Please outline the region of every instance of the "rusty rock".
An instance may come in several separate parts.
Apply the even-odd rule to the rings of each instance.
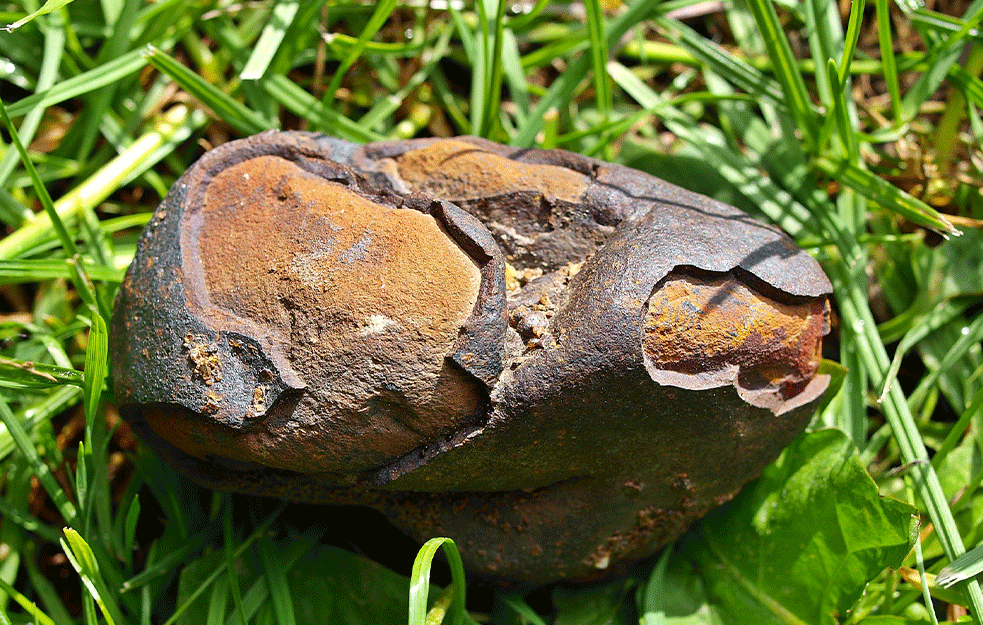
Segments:
[[[471,137],[385,142],[362,146],[308,133],[267,133],[221,146],[202,157],[174,186],[146,229],[119,295],[112,323],[113,382],[122,413],[158,453],[202,485],[305,502],[368,505],[386,512],[396,526],[420,540],[442,534],[455,538],[471,571],[488,577],[534,584],[597,577],[622,570],[680,535],[690,523],[738,492],[803,429],[829,380],[816,372],[827,323],[830,284],[816,262],[784,235],[735,209],[628,168],[564,152],[514,149]]]

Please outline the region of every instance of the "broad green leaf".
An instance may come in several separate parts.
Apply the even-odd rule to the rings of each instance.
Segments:
[[[880,497],[848,437],[840,430],[824,430],[800,436],[756,481],[729,504],[708,516],[686,540],[673,568],[684,573],[691,565],[701,572],[707,599],[725,624],[802,623],[812,625],[839,623],[862,593],[867,582],[888,566],[898,567],[912,547],[916,524],[915,509],[899,501]]]

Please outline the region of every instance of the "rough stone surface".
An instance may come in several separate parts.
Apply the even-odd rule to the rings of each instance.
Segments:
[[[691,522],[732,496],[804,428],[829,379],[816,373],[827,323],[829,283],[814,260],[779,232],[730,207],[628,168],[560,151],[522,150],[470,137],[376,143],[363,146],[307,133],[267,133],[212,150],[181,178],[148,226],[117,302],[111,334],[115,389],[123,414],[164,459],[207,486],[310,502],[368,505],[386,512],[397,527],[420,540],[444,534],[457,540],[470,571],[493,578],[537,585],[563,579],[586,580],[618,572],[679,536]]]

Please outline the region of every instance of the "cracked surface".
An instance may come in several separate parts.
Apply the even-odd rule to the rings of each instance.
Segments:
[[[274,419],[231,437],[204,422],[155,424],[159,433],[177,446],[202,456],[209,453],[296,470],[369,468],[401,455],[476,418],[484,397],[471,377],[445,360],[475,306],[481,277],[476,264],[447,234],[433,216],[415,210],[383,206],[343,185],[318,177],[277,156],[261,156],[224,169],[209,183],[200,213],[200,227],[185,255],[199,258],[204,290],[210,305],[265,334],[271,343],[282,345],[292,368],[308,389],[289,422]],[[191,351],[199,376],[221,366],[219,360],[198,341]],[[247,417],[266,413],[266,387],[258,383],[252,390]]]
[[[510,148],[472,137],[383,142],[359,146],[317,134],[271,132],[210,150],[172,189],[149,224],[120,292],[110,334],[115,394],[122,414],[160,454],[193,479],[210,486],[304,502],[370,505],[386,513],[401,530],[421,541],[438,534],[454,537],[470,570],[495,578],[536,585],[564,579],[587,580],[618,573],[680,535],[690,523],[738,492],[803,429],[829,380],[817,372],[831,286],[814,260],[782,234],[735,209],[628,168],[564,152]]]
[[[759,293],[732,276],[705,278],[684,275],[669,277],[650,298],[645,314],[643,342],[647,367],[655,380],[689,389],[709,388],[733,382],[743,391],[749,403],[780,410],[785,400],[796,396],[815,375],[821,358],[822,337],[827,330],[825,302],[817,300],[796,304],[782,303]]]

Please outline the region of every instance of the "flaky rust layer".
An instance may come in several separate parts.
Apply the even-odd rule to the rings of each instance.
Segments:
[[[279,156],[266,155],[244,160],[214,174],[197,213],[191,213],[190,237],[184,249],[186,266],[200,266],[200,276],[187,272],[190,287],[202,290],[221,337],[222,329],[236,329],[280,346],[306,390],[288,419],[269,419],[233,433],[208,420],[164,419],[158,411],[149,411],[145,419],[165,440],[196,455],[207,453],[296,471],[378,466],[473,420],[485,398],[476,380],[447,360],[477,302],[481,281],[480,269],[432,215],[365,196],[346,186],[309,172]],[[270,408],[260,385],[250,399],[250,416],[260,416]],[[223,400],[215,385],[212,406],[221,407]],[[193,346],[213,339],[184,339]]]
[[[282,157],[268,156],[251,159],[220,172],[209,185],[203,208],[203,222],[197,241],[207,288],[212,304],[246,318],[263,322],[289,336],[290,321],[283,303],[312,315],[331,310],[338,320],[320,326],[323,336],[307,337],[312,341],[348,341],[390,330],[425,336],[442,355],[446,353],[475,305],[481,278],[475,263],[446,235],[433,217],[414,210],[396,209],[377,204],[347,188],[304,172]]]
[[[678,276],[667,279],[649,300],[644,322],[644,351],[650,371],[679,373],[692,378],[687,385],[693,388],[705,388],[736,380],[739,386],[752,389],[771,388],[783,398],[794,397],[814,377],[821,357],[821,340],[827,328],[825,300],[820,299],[798,304],[786,304],[760,294],[732,276],[704,279],[692,276]],[[686,386],[684,377],[673,376],[672,382]]]
[[[554,199],[573,203],[581,200],[590,182],[586,176],[567,168],[550,165],[524,163],[482,150],[474,145],[463,141],[447,140],[404,153],[397,158],[399,176],[414,191],[434,195],[452,201],[511,194],[522,191],[532,191]]]

